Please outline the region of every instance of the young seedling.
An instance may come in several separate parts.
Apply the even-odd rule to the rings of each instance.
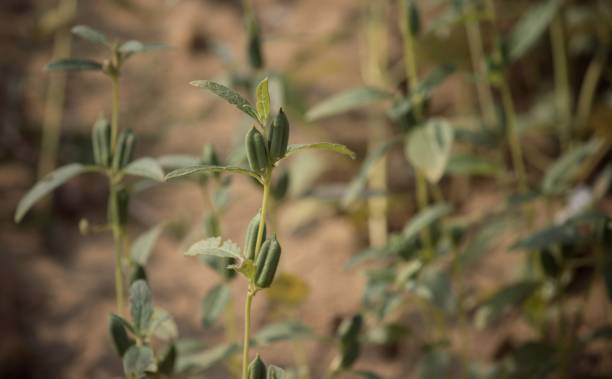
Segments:
[[[268,80],[265,79],[258,84],[256,91],[256,106],[252,105],[236,92],[220,84],[207,80],[193,81],[192,85],[212,92],[235,106],[253,119],[255,123],[245,136],[245,145],[248,161],[248,167],[203,165],[176,170],[167,174],[166,179],[172,179],[187,175],[222,172],[242,174],[256,180],[262,187],[261,207],[247,228],[244,249],[233,242],[216,237],[203,240],[191,246],[185,254],[189,256],[208,255],[224,259],[231,258],[236,262],[231,268],[242,274],[248,283],[245,305],[245,318],[242,360],[242,378],[247,379],[249,375],[248,365],[251,328],[251,308],[254,297],[260,291],[272,285],[281,256],[281,246],[275,233],[268,234],[272,230],[266,230],[269,203],[271,195],[272,180],[274,169],[286,158],[305,149],[317,149],[335,152],[354,158],[354,153],[342,145],[322,142],[310,144],[289,145],[290,122],[281,108],[270,123],[270,100],[268,88]]]

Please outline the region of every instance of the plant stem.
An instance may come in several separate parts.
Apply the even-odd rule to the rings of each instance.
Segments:
[[[247,297],[245,303],[245,319],[243,345],[242,364],[242,379],[248,379],[248,365],[251,325],[251,307],[253,298],[257,292],[253,283],[249,283]],[[260,251],[263,238],[263,232],[266,221],[266,215],[268,207],[271,183],[271,169],[267,169],[264,176],[263,191],[261,213],[256,243],[255,258],[256,259]]]
[[[119,77],[118,73],[111,76],[112,82],[112,104],[111,127],[111,150],[113,154],[115,153],[119,128],[118,124],[119,106],[120,92]]]
[[[506,79],[502,78],[499,85],[500,94],[505,115],[507,140],[509,144],[513,167],[518,184],[519,189],[522,193],[527,191],[527,180],[522,148],[520,142],[517,129],[514,103],[510,89]]]
[[[606,62],[609,50],[606,45],[602,42],[603,47],[599,49],[589,65],[586,72],[580,89],[576,111],[575,128],[580,129],[586,126],[592,107],[596,89],[606,64]]]
[[[124,288],[123,284],[122,255],[123,248],[122,243],[123,228],[120,224],[118,217],[120,210],[117,195],[117,187],[112,178],[111,177],[109,201],[111,207],[109,224],[110,223],[113,235],[114,245],[115,284],[116,296],[116,306],[118,315],[122,316],[124,309]]]
[[[564,32],[561,16],[557,14],[550,27],[550,35],[553,54],[553,61],[555,84],[555,103],[559,117],[559,130],[561,145],[564,151],[569,147],[571,134],[570,126],[572,109],[570,88],[568,72],[568,66]]]

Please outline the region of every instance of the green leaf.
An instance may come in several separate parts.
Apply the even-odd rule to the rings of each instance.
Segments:
[[[256,90],[256,108],[259,120],[264,126],[267,122],[270,111],[270,106],[269,83],[268,78],[266,78],[257,85]]]
[[[420,231],[429,226],[434,222],[447,215],[452,211],[452,207],[448,204],[443,203],[439,204],[433,205],[422,210],[410,220],[410,221],[404,228],[401,235],[406,239],[415,238]]]
[[[517,379],[546,378],[560,366],[558,349],[554,346],[546,342],[538,341],[530,341],[516,348],[511,354],[510,358],[511,362],[509,365],[511,368],[509,377]]]
[[[135,346],[130,347],[123,357],[123,365],[124,371],[127,376],[136,375],[140,378],[146,372],[155,372],[157,369],[157,365],[154,353],[151,347],[134,345]]]
[[[130,338],[127,332],[128,328],[124,325],[128,322],[115,315],[111,313],[109,320],[109,330],[114,348],[117,354],[122,358],[125,353],[135,342],[132,338]]]
[[[159,308],[154,308],[149,330],[147,334],[150,335],[154,335],[158,338],[165,341],[177,339],[178,335],[178,328],[176,323],[173,318],[166,310]]]
[[[409,134],[406,146],[406,154],[411,163],[432,183],[436,183],[440,180],[444,173],[450,156],[454,134],[452,126],[445,119],[430,119],[424,126],[416,128]]]
[[[288,320],[290,321],[284,321],[269,325],[260,330],[254,337],[253,340],[254,344],[259,346],[263,345],[267,345],[271,343],[305,337],[312,334],[312,330],[300,321]]]
[[[510,249],[514,250],[535,251],[547,247],[573,241],[577,238],[577,234],[576,229],[572,223],[568,222],[563,224],[546,227],[537,231],[525,238],[520,240],[512,245]]]
[[[195,174],[209,174],[217,172],[223,172],[236,173],[246,175],[256,179],[261,183],[262,179],[260,175],[255,172],[251,170],[239,167],[229,166],[220,166],[200,165],[198,166],[188,167],[172,171],[166,175],[165,180],[168,180],[185,176]]]
[[[462,176],[497,176],[501,171],[500,167],[490,160],[476,155],[468,154],[456,154],[451,157],[446,168],[446,173],[451,175]]]
[[[216,95],[224,99],[231,104],[236,106],[240,110],[248,115],[255,120],[259,120],[257,110],[245,99],[236,92],[231,89],[213,81],[205,80],[191,81],[190,84],[196,87],[208,90],[212,92]]]
[[[238,245],[230,240],[222,241],[221,237],[213,237],[199,241],[192,245],[185,254],[186,256],[209,255],[225,258],[234,258],[240,260],[242,260],[240,248]]]
[[[428,351],[420,361],[417,367],[417,375],[418,379],[438,379],[451,377],[451,356],[445,351],[437,349],[437,350],[431,349],[433,350]]]
[[[146,335],[150,328],[153,317],[154,309],[152,302],[150,290],[145,280],[137,280],[130,286],[130,311],[132,318],[134,328],[139,335],[142,336]]]
[[[157,160],[161,166],[165,169],[174,169],[190,167],[197,166],[200,162],[200,158],[196,156],[189,155],[183,154],[172,154],[158,157]]]
[[[167,45],[159,43],[145,43],[135,40],[131,40],[123,43],[118,49],[121,54],[126,58],[136,53],[148,52],[149,51],[163,49],[168,47]]]
[[[285,377],[285,371],[281,368],[273,365],[269,365],[267,368],[267,375],[266,379],[284,379]]]
[[[177,349],[175,344],[171,344],[167,349],[160,360],[158,367],[158,372],[166,375],[171,377],[174,372],[174,368],[176,363],[177,357]]]
[[[493,247],[495,243],[499,241],[499,236],[504,234],[505,229],[511,226],[511,220],[504,217],[499,218],[494,217],[484,219],[473,237],[468,243],[460,255],[460,267],[466,268],[480,261],[480,257],[489,252]]]
[[[142,266],[145,266],[148,260],[163,229],[163,225],[157,225],[142,234],[133,242],[130,253],[130,256],[133,261]]]
[[[68,58],[61,59],[55,60],[46,65],[46,69],[50,71],[99,71],[103,69],[103,65],[101,63],[88,59]]]
[[[384,142],[378,145],[368,152],[368,154],[358,172],[356,176],[352,180],[342,200],[342,204],[345,208],[355,201],[363,190],[367,183],[370,172],[377,162],[396,144],[402,141],[402,139],[398,138],[390,141]]]
[[[124,174],[142,177],[154,180],[159,182],[164,181],[164,172],[161,166],[157,160],[148,157],[144,157],[134,161],[129,164],[122,170]]]
[[[109,42],[107,38],[103,33],[92,28],[88,26],[82,25],[77,25],[72,28],[72,33],[92,43],[105,45],[109,47]]]
[[[360,108],[371,103],[383,100],[391,99],[393,95],[385,91],[370,87],[359,87],[344,91],[333,96],[312,107],[306,114],[306,118],[310,121],[312,121]]]
[[[539,283],[532,281],[522,281],[503,288],[498,291],[487,299],[479,306],[475,316],[476,325],[481,328],[497,321],[508,311],[520,307],[539,287]]]
[[[509,56],[513,62],[523,56],[528,50],[532,48],[539,39],[545,32],[557,13],[562,3],[562,0],[548,0],[534,3],[528,11],[514,26],[508,38]]]
[[[14,218],[15,222],[20,222],[23,217],[32,206],[38,201],[58,187],[70,179],[78,175],[97,170],[91,166],[86,166],[77,163],[73,163],[59,168],[47,175],[33,186],[18,203]]]
[[[542,181],[542,191],[547,194],[560,194],[567,190],[571,182],[575,177],[582,162],[588,157],[597,151],[600,145],[600,141],[593,140],[574,149],[566,153],[557,160],[547,171]]]
[[[176,365],[176,372],[182,372],[189,371],[195,374],[206,370],[221,362],[240,351],[240,346],[234,343],[220,345],[201,352],[179,354],[179,355]]]
[[[334,152],[348,156],[352,159],[356,159],[356,154],[345,146],[340,144],[331,143],[323,142],[318,143],[304,144],[297,144],[289,145],[287,150],[286,157],[305,149],[316,149]]]
[[[230,300],[231,294],[230,288],[224,283],[220,283],[212,288],[205,297],[202,302],[202,322],[205,327],[209,327],[214,324],[219,317],[220,316]]]

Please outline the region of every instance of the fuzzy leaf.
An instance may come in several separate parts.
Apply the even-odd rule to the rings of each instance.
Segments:
[[[163,229],[163,225],[157,225],[142,234],[133,242],[130,253],[130,256],[132,260],[142,266],[145,266],[148,260]]]
[[[208,90],[212,92],[216,95],[222,98],[231,104],[236,106],[240,110],[248,115],[255,120],[259,120],[258,113],[257,111],[249,102],[236,92],[229,88],[213,81],[205,80],[191,81],[190,84],[196,87]]]
[[[135,40],[131,40],[123,43],[119,48],[119,52],[123,54],[127,57],[131,56],[132,54],[144,52],[161,49],[167,48],[168,46],[164,44],[158,43],[145,43]]]
[[[123,358],[123,365],[125,374],[129,377],[135,375],[140,378],[146,372],[155,372],[157,369],[157,365],[154,353],[150,347],[134,345],[128,349]]]
[[[124,174],[142,177],[153,180],[158,181],[164,181],[164,172],[161,166],[157,160],[148,157],[144,157],[136,160],[127,165],[123,170]]]
[[[154,310],[150,290],[145,280],[137,280],[130,286],[130,311],[135,331],[141,336],[145,335],[149,330],[153,316]]]
[[[430,182],[436,183],[440,180],[444,173],[450,156],[454,134],[452,126],[445,119],[430,119],[424,126],[416,128],[409,134],[406,146],[406,154],[411,163],[419,170],[421,171]]]
[[[95,171],[95,168],[76,163],[74,163],[59,168],[48,174],[31,188],[18,203],[14,218],[15,222],[20,222],[23,217],[34,204],[49,193],[70,179],[78,175],[88,172]]]
[[[245,168],[230,166],[220,166],[200,165],[198,166],[188,167],[172,171],[166,175],[165,180],[167,180],[181,177],[194,174],[208,174],[218,172],[223,172],[236,173],[246,175],[254,178],[260,182],[262,181],[261,176],[255,172]]]
[[[289,145],[287,151],[286,156],[289,156],[295,153],[305,149],[316,149],[334,152],[348,156],[352,159],[356,159],[356,154],[345,146],[340,144],[331,143],[323,142],[318,143],[304,144],[297,144]]]
[[[103,67],[102,64],[93,60],[86,59],[70,58],[65,58],[61,59],[55,60],[46,65],[46,69],[50,71],[97,71],[102,70]]]
[[[231,295],[230,289],[225,283],[220,283],[212,288],[205,297],[202,302],[202,322],[205,327],[209,327],[215,323],[227,305]]]
[[[242,260],[239,246],[230,240],[222,241],[221,237],[214,237],[202,240],[192,245],[185,254],[186,256],[209,255],[225,258],[235,258],[239,260]]]
[[[524,55],[527,51],[533,47],[538,40],[546,31],[549,25],[558,11],[562,3],[562,0],[548,0],[534,3],[528,11],[517,23],[513,28],[508,38],[509,57],[514,61],[518,59]]]
[[[88,26],[82,25],[77,25],[72,28],[72,33],[92,43],[105,45],[109,46],[109,42],[107,38],[103,33],[92,28]]]
[[[259,121],[264,125],[266,124],[270,111],[269,81],[267,77],[257,85],[256,90],[256,108],[258,116]]]
[[[183,372],[188,371],[194,373],[198,373],[206,370],[220,363],[240,350],[240,346],[234,343],[230,343],[213,347],[213,348],[199,352],[191,353],[179,354],[176,366],[176,372]]]
[[[366,105],[377,101],[391,99],[393,95],[383,90],[370,87],[360,87],[344,91],[333,96],[312,107],[306,114],[306,118],[311,121],[335,115],[360,108]]]
[[[273,365],[269,365],[267,368],[267,375],[266,379],[284,379],[285,377],[285,371],[281,368]]]

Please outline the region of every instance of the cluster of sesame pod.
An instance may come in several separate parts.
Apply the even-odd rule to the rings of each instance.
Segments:
[[[256,260],[256,266],[255,283],[258,288],[268,288],[273,282],[280,258],[281,252],[281,247],[275,235],[270,239],[265,241],[262,246]]]
[[[252,127],[246,136],[245,141],[246,152],[250,168],[254,171],[258,172],[262,172],[284,157],[287,151],[289,136],[289,121],[281,108],[272,123],[268,136],[268,140],[266,141],[263,135],[256,127]]]
[[[249,364],[248,371],[248,379],[279,379],[283,378],[283,371],[277,367],[272,365],[271,364],[268,368],[258,354],[255,359]]]
[[[285,114],[281,108],[278,114],[275,118],[270,129],[268,144],[271,164],[273,164],[284,157],[288,147],[289,131],[289,122]]]
[[[247,157],[250,167],[253,171],[262,172],[266,170],[269,166],[268,151],[265,140],[261,132],[254,127],[247,133],[245,141]]]
[[[257,243],[257,238],[259,227],[261,220],[261,212],[258,212],[252,219],[249,224],[247,228],[245,239],[245,247],[244,256],[249,260],[255,260],[255,254],[258,248]],[[266,226],[264,223],[263,229],[263,233],[262,242],[266,237]]]

